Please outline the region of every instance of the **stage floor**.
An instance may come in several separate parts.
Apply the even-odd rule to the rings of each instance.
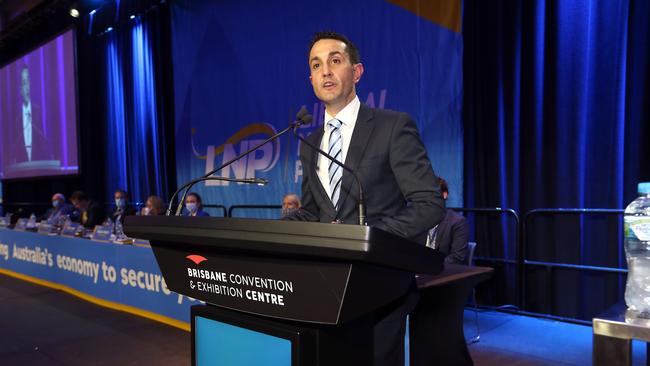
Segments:
[[[0,340],[0,364],[7,365],[188,365],[190,361],[190,334],[185,331],[147,319],[95,305],[63,292],[40,286],[0,274]],[[591,327],[490,311],[481,311],[479,315],[481,330],[481,341],[468,346],[476,366],[591,365]],[[634,352],[634,365],[643,365],[645,360],[645,345],[636,341],[633,346]],[[473,311],[466,310],[465,331],[468,338],[475,334]]]
[[[0,355],[0,364],[5,365],[160,365],[189,365],[191,356],[190,333],[155,321],[92,304],[67,293],[34,284],[4,275],[0,275]]]

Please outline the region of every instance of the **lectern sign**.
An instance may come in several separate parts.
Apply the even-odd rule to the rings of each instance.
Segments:
[[[208,256],[169,250],[161,248],[155,251],[168,285],[171,290],[215,305],[247,312],[280,318],[333,324],[337,323],[351,268],[349,264],[333,263],[316,267],[311,262],[273,258],[247,257],[234,257],[226,255]]]
[[[439,273],[442,269],[443,254],[383,231],[369,227],[354,225],[220,218],[158,217],[132,216],[126,218],[125,230],[128,235],[149,240],[168,288],[178,293],[221,307],[258,315],[302,322],[330,324],[341,324],[351,322],[395,301],[408,292],[414,283],[413,273]]]
[[[233,297],[277,305],[281,306],[285,306],[283,293],[293,293],[293,282],[236,273],[229,273],[188,267],[187,270],[189,279],[189,285],[190,289],[197,289],[198,291]],[[202,262],[207,261],[207,258],[196,255],[190,255],[186,257],[198,265]]]

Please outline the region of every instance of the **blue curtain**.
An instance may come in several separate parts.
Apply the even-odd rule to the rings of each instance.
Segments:
[[[107,112],[107,149],[106,153],[107,179],[107,200],[111,201],[113,192],[120,188],[128,191],[133,201],[144,202],[149,195],[157,195],[165,199],[168,194],[166,163],[166,150],[163,105],[162,77],[157,75],[160,68],[155,65],[164,63],[156,52],[156,48],[161,46],[156,38],[150,35],[160,27],[161,21],[157,13],[147,16],[139,16],[102,35],[106,38]]]
[[[126,164],[127,160],[125,131],[126,125],[126,119],[124,101],[124,86],[119,55],[122,53],[118,51],[118,41],[115,33],[108,34],[107,53],[107,100],[107,162],[108,180],[111,182],[108,184],[109,190],[113,191],[118,188],[126,189],[127,185],[127,168]]]
[[[493,1],[468,0],[464,7],[464,95],[466,206],[511,207],[522,213],[541,207],[620,208],[636,197],[636,182],[650,179],[650,156],[646,141],[650,135],[648,107],[650,101],[648,75],[650,56],[648,52],[650,10],[647,2],[630,0],[595,1],[579,0]],[[620,217],[558,215],[538,218],[529,226],[526,257],[531,260],[600,266],[625,267],[621,236]],[[624,286],[624,276],[569,270],[553,270],[529,267],[525,299],[528,310],[587,319],[621,299]],[[478,225],[479,255],[516,259],[514,231],[503,218],[494,225]],[[497,304],[514,303],[512,291],[496,288],[487,296]],[[516,280],[511,266],[505,265],[496,277],[510,288]]]

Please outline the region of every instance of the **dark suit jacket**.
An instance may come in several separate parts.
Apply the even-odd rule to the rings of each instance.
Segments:
[[[117,221],[119,219],[123,225],[125,217],[126,216],[132,216],[136,214],[136,210],[132,206],[128,205],[122,210],[118,209],[117,207],[111,212],[110,216],[113,222]]]
[[[467,223],[465,217],[458,213],[452,210],[448,210],[445,217],[436,230],[436,248],[446,255],[445,262],[450,263],[465,264],[466,260],[468,244],[469,232]]]
[[[97,225],[101,225],[105,219],[106,216],[104,211],[99,204],[91,200],[90,199],[88,206],[86,210],[86,221],[83,220],[84,216],[83,212],[79,210],[74,211],[72,217],[71,215],[73,221],[81,223],[85,228],[93,228]]]
[[[71,215],[74,210],[74,206],[71,205],[66,203],[62,203],[59,207],[56,208],[52,207],[47,210],[40,218],[40,220],[49,220],[55,217],[58,217],[62,215]]]
[[[424,242],[422,234],[442,220],[446,209],[431,165],[415,124],[408,114],[394,111],[374,109],[362,104],[360,108],[346,157],[345,164],[359,175],[365,197],[368,225],[414,240]],[[331,222],[337,219],[347,224],[358,224],[358,186],[353,176],[344,169],[342,176],[342,185],[339,199],[341,203],[337,212],[321,183],[316,169],[319,153],[302,143],[300,153],[303,169],[302,196],[302,209],[292,218],[311,221]],[[319,147],[324,132],[323,127],[307,138],[315,145]]]
[[[41,160],[50,160],[54,158],[47,138],[42,128],[42,111],[40,107],[32,102],[32,161]],[[22,101],[19,108],[19,113],[16,119],[16,123],[15,127],[18,133],[13,136],[19,136],[18,141],[13,141],[12,157],[15,159],[13,163],[18,163],[27,161],[27,154],[24,143],[24,138],[22,114]]]

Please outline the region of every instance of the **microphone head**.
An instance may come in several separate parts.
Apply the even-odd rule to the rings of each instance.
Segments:
[[[305,124],[310,124],[313,119],[313,118],[308,112],[305,106],[302,106],[302,107],[299,111],[296,116],[296,121],[298,126]]]
[[[296,119],[298,120],[302,120],[303,117],[308,114],[308,112],[305,106],[303,105],[296,115]]]
[[[313,118],[311,114],[306,114],[302,119],[303,124],[310,124],[312,122]]]

